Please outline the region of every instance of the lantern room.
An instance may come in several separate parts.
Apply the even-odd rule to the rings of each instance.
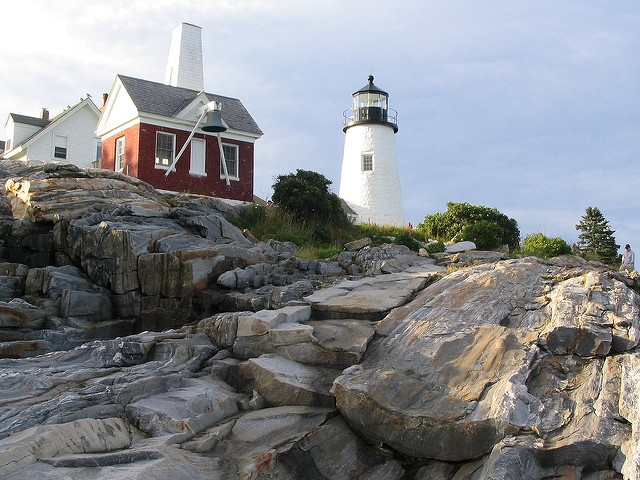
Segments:
[[[388,109],[388,93],[373,84],[374,77],[369,75],[368,80],[368,84],[353,94],[353,101],[352,108],[344,112],[345,121],[343,131],[346,131],[351,126],[356,124],[369,123],[388,124],[393,127],[394,133],[397,132],[397,111]]]

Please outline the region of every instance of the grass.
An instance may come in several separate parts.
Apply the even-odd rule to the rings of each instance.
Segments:
[[[425,241],[423,235],[407,228],[370,225],[366,224],[344,226],[343,228],[336,228],[323,224],[319,224],[310,219],[306,221],[299,220],[293,215],[274,206],[255,205],[246,211],[241,218],[232,222],[239,228],[249,230],[258,240],[266,242],[271,239],[292,242],[302,249],[297,255],[301,257],[310,259],[329,258],[344,250],[344,244],[357,239],[368,237],[372,240],[372,245],[377,246],[386,243],[404,244],[415,252],[423,245],[419,242]]]

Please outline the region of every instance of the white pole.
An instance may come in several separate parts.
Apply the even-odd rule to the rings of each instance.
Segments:
[[[224,174],[227,186],[230,186],[230,181],[227,167],[222,144],[221,140],[221,136],[219,132],[217,134],[218,142],[221,158],[221,160],[223,167]]]
[[[169,168],[165,174],[165,177],[167,177],[171,171],[175,171],[175,166],[189,143],[193,137],[197,128],[204,117],[208,111],[204,108],[203,112],[199,118],[189,136],[182,147],[178,154],[174,159],[172,163]]]

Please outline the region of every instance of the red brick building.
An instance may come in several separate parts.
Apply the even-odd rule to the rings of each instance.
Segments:
[[[119,171],[147,182],[159,189],[186,192],[249,202],[253,201],[254,171],[254,143],[263,133],[238,99],[204,92],[204,84],[201,27],[183,22],[173,30],[164,84],[121,75],[117,75],[110,91],[105,100],[96,130],[102,142],[101,168]],[[204,113],[211,109],[213,104],[222,113],[216,133],[208,133],[202,130]]]
[[[159,189],[179,191],[244,201],[253,201],[254,170],[254,142],[263,134],[256,123],[238,99],[203,92],[125,76],[118,74],[103,107],[96,131],[102,140],[101,168],[119,171],[147,182]],[[169,171],[176,157],[187,141],[206,105],[214,100],[221,106],[222,121],[228,129],[220,134],[227,168],[226,173],[221,161],[218,138],[215,133],[207,133],[198,128],[184,149],[173,170]]]

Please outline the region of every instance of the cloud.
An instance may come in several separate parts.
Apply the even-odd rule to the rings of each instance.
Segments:
[[[638,223],[630,213],[640,210],[636,193],[640,171],[635,157],[640,149],[640,96],[636,95],[640,78],[640,5],[629,0],[610,5],[592,1],[548,0],[533,2],[408,0],[394,3],[373,0],[366,3],[320,0],[316,2],[249,0],[198,2],[190,0],[80,2],[76,0],[24,1],[5,6],[5,18],[28,18],[28,31],[22,22],[4,22],[5,37],[22,39],[5,52],[3,63],[10,73],[0,86],[0,118],[11,112],[35,115],[46,105],[54,113],[89,92],[96,98],[109,89],[117,73],[163,82],[172,29],[182,20],[202,26],[206,90],[241,99],[266,134],[256,142],[256,194],[266,196],[275,175],[306,169],[325,174],[338,192],[343,140],[342,112],[351,105],[351,94],[364,85],[370,72],[378,85],[390,93],[390,106],[399,112],[396,140],[406,219],[415,225],[428,214],[446,210],[446,201],[463,201],[495,207],[517,220],[524,234],[540,231],[569,239],[577,237],[574,227],[587,206],[598,206],[625,242],[640,237]]]

